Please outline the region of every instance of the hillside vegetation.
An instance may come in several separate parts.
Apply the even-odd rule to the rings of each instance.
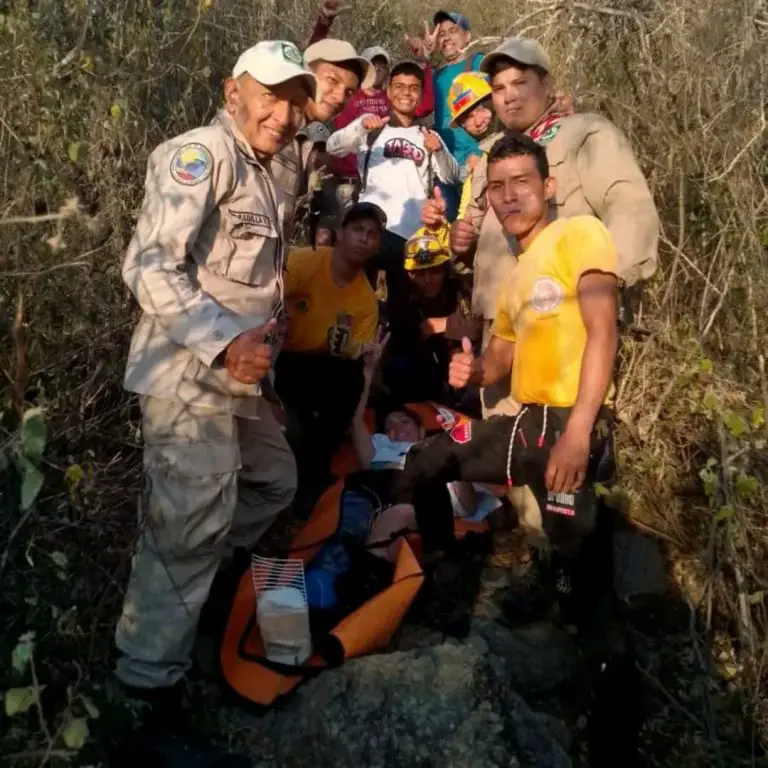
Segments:
[[[140,205],[147,154],[159,141],[210,120],[220,102],[221,81],[242,49],[265,37],[305,41],[317,11],[309,0],[7,0],[0,5],[0,344],[0,690],[15,689],[0,718],[0,751],[13,764],[41,764],[73,755],[109,718],[111,640],[137,528],[135,500],[140,483],[136,401],[121,390],[124,361],[137,307],[120,280],[120,263]],[[768,636],[768,499],[766,342],[768,338],[768,150],[768,9],[764,0],[604,0],[589,2],[511,0],[503,4],[457,0],[488,48],[498,35],[525,34],[540,39],[552,53],[561,86],[573,94],[578,110],[601,112],[631,136],[663,216],[660,270],[649,287],[638,330],[624,338],[619,392],[621,481],[612,492],[640,528],[663,541],[683,615],[674,640],[676,672],[648,682],[659,693],[658,728],[649,765],[757,765],[761,745],[768,748],[768,700],[765,667]],[[419,32],[423,17],[437,8],[394,0],[354,0],[334,30],[358,46],[380,44],[404,56],[403,31]]]

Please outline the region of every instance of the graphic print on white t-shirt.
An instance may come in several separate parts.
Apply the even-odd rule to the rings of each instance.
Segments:
[[[439,181],[450,182],[458,180],[458,166],[446,148],[429,156],[424,145],[424,134],[422,128],[415,126],[404,127],[387,126],[381,132],[372,146],[368,166],[367,185],[360,195],[360,200],[376,204],[384,210],[387,216],[387,230],[407,239],[421,227],[421,209],[427,198],[427,189],[430,182],[430,173],[434,174],[433,182]],[[364,152],[358,152],[358,169],[362,178],[366,147]]]
[[[394,138],[387,140],[384,144],[383,153],[383,157],[388,159],[393,158],[400,158],[413,161],[418,168],[423,164],[426,158],[426,153],[424,149],[414,144],[410,141],[404,138]]]
[[[429,183],[459,183],[459,166],[444,144],[439,152],[428,153],[424,145],[424,128],[414,125],[406,127],[389,124],[379,131],[369,151],[368,140],[369,132],[361,125],[370,115],[363,115],[331,136],[326,146],[327,153],[335,157],[356,151],[359,176],[366,179],[366,186],[360,193],[359,200],[376,204],[387,214],[387,230],[406,239],[413,235],[421,225],[420,217],[422,205],[427,200]],[[370,152],[366,171],[366,156]]]

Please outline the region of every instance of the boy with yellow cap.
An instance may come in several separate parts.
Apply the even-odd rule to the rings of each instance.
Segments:
[[[388,360],[383,373],[386,386],[403,400],[430,399],[455,407],[460,405],[455,393],[446,387],[446,375],[452,353],[461,349],[461,340],[466,337],[479,344],[482,333],[481,321],[471,313],[471,283],[467,276],[457,275],[453,268],[446,240],[442,241],[426,228],[421,228],[406,242],[404,268],[407,276],[407,289],[402,296],[390,295],[386,308],[391,330]]]

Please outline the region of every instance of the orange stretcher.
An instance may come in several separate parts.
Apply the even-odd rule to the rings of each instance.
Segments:
[[[237,694],[255,704],[268,706],[297,687],[301,682],[326,668],[350,659],[383,650],[391,641],[423,584],[424,574],[419,560],[420,550],[418,532],[410,532],[399,539],[392,583],[338,623],[322,644],[323,653],[315,652],[305,664],[298,666],[276,664],[266,658],[256,619],[256,593],[249,569],[243,574],[234,599],[220,650],[220,663],[225,680]],[[293,540],[286,557],[300,559],[306,567],[326,541],[336,533],[339,523],[340,504],[346,476],[359,469],[353,445],[344,443],[334,458],[332,470],[339,480],[323,494],[305,525]],[[467,417],[431,403],[415,403],[407,406],[420,417],[428,433],[441,429],[438,417],[450,412],[459,422]],[[488,524],[466,521],[456,518],[456,536],[460,538],[470,531],[485,532]],[[366,416],[369,426],[373,427],[373,414],[369,411]]]

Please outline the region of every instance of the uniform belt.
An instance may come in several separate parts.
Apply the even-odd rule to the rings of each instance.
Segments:
[[[360,179],[356,177],[346,176],[336,176],[337,183],[344,184],[358,184]]]

